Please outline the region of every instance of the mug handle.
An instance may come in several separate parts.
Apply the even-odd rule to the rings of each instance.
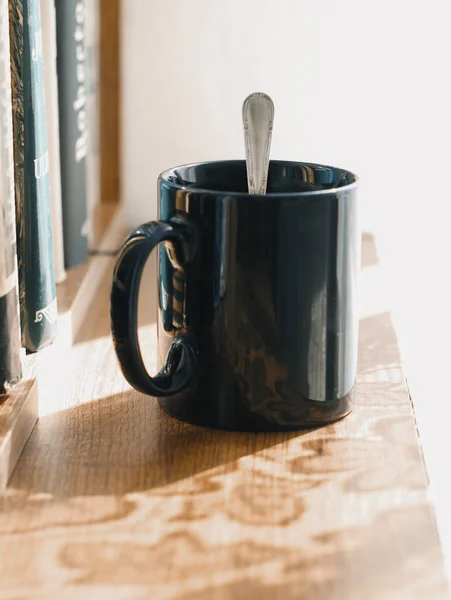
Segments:
[[[154,221],[143,224],[133,231],[123,243],[114,269],[110,299],[110,319],[112,336],[115,350],[123,375],[134,388],[143,393],[158,397],[167,397],[183,391],[197,384],[199,368],[195,340],[191,333],[184,329],[178,330],[171,345],[164,365],[159,373],[153,377],[148,374],[142,358],[138,336],[137,313],[139,288],[144,266],[150,254],[160,243],[164,242],[173,264],[183,270],[192,260],[195,252],[193,234],[186,225],[171,222]]]

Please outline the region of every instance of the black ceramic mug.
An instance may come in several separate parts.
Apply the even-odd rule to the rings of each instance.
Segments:
[[[195,424],[236,430],[263,431],[309,427],[325,424],[345,416],[351,411],[356,373],[358,334],[357,291],[361,241],[358,220],[357,177],[346,170],[321,165],[284,161],[270,161],[267,195],[248,195],[245,160],[200,163],[169,169],[159,176],[159,220],[143,224],[129,235],[122,247],[114,272],[111,295],[111,325],[116,354],[125,377],[135,389],[158,398],[162,408],[173,416]],[[142,360],[137,333],[137,306],[140,277],[150,252],[158,247],[158,358],[161,369],[155,377],[148,374]]]

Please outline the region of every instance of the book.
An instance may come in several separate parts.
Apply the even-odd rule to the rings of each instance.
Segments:
[[[39,0],[9,0],[9,15],[13,136],[15,195],[17,234],[20,309],[21,319],[22,344],[28,352],[35,352],[53,342],[57,331],[57,306],[54,276],[50,200],[49,171],[49,156],[47,142],[42,37]]]
[[[14,177],[12,135],[12,115],[10,65],[8,22],[8,0],[0,0],[0,396],[8,392],[12,385],[20,380],[22,371],[18,284],[16,245],[16,228],[14,190]]]
[[[99,60],[100,28],[100,13],[99,0],[86,0],[86,28],[85,45],[87,58],[88,104],[89,135],[88,146],[88,152],[86,162],[87,200],[88,238],[88,247],[93,246],[93,215],[96,207],[100,202],[100,117],[99,84],[100,64]]]
[[[55,283],[60,283],[66,279],[64,260],[62,211],[60,150],[59,133],[58,86],[57,81],[56,54],[56,36],[55,7],[54,0],[40,0],[42,36],[44,71],[45,99],[46,103],[48,148],[49,148],[50,176],[51,219],[52,227],[52,240],[54,264]]]
[[[85,47],[85,37],[87,12],[86,7],[86,0],[57,0],[55,5],[56,11],[58,94],[59,98],[61,178],[62,196],[64,252],[66,269],[75,266],[86,260],[88,253],[88,221],[86,167],[86,159],[88,151],[88,80],[87,57]]]

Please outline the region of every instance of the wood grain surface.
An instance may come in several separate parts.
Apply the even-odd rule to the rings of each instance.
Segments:
[[[71,361],[71,352],[73,341],[91,308],[91,304],[105,275],[105,270],[111,263],[111,258],[102,254],[92,256],[80,266],[68,270],[66,280],[57,286],[58,311],[59,309],[57,338],[53,345],[25,358],[23,362],[23,377],[21,382],[15,386],[9,395],[0,397],[0,493],[4,489],[39,415],[46,414],[50,411],[60,410],[60,403],[64,401],[65,378],[58,376]],[[94,230],[93,243],[96,250],[103,251],[117,248],[125,235],[120,212],[116,204],[101,204],[96,209],[94,217]]]
[[[388,312],[369,312],[363,289],[357,403],[352,414],[338,423],[314,430],[279,434],[242,434],[201,429],[178,422],[162,413],[154,400],[130,389],[123,379],[114,356],[108,328],[108,297],[113,259],[108,259],[108,271],[74,346],[67,370],[61,373],[66,383],[59,408],[40,418],[0,504],[0,599],[85,599],[288,600],[440,600],[449,597],[433,508],[427,500],[428,484],[411,403],[402,372],[395,332]],[[155,265],[150,262],[142,288],[140,340],[150,369],[155,367]],[[369,281],[372,268],[377,271],[377,255],[370,252],[371,238],[364,238],[364,281]]]
[[[31,356],[24,360],[23,378],[11,391],[8,395],[0,397],[0,494],[3,492],[20,456],[38,417],[37,372],[37,360],[35,356]]]

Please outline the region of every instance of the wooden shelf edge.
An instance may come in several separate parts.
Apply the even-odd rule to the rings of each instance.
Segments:
[[[0,405],[0,494],[4,491],[11,475],[33,429],[38,417],[38,393],[37,370],[37,361],[33,355],[30,359],[26,359],[23,380],[17,385]]]
[[[48,386],[38,386],[39,378],[43,371],[49,372],[49,364],[60,350],[71,348],[97,294],[104,277],[105,271],[111,261],[111,255],[94,254],[78,272],[69,273],[66,281],[57,286],[58,303],[61,299],[62,310],[59,315],[58,334],[54,344],[38,353],[26,356],[23,362],[23,378],[0,403],[0,494],[4,491],[20,456],[39,417],[39,406]],[[106,219],[108,224],[96,247],[97,251],[110,251],[118,248],[125,236],[121,205],[116,205],[113,209],[107,208],[99,213],[99,219]]]

